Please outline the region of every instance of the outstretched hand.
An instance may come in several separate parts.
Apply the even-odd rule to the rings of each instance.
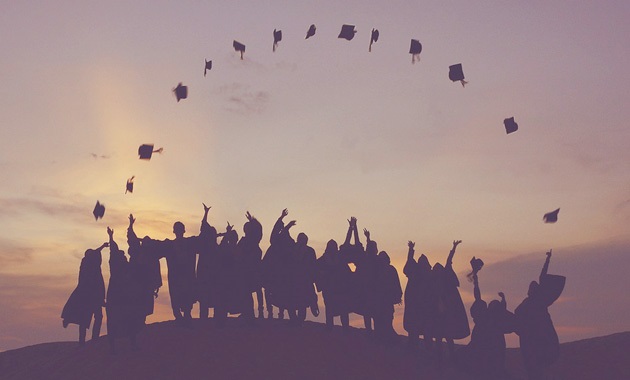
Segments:
[[[111,229],[108,225],[107,230],[108,236],[109,236],[111,240],[113,237],[114,231],[115,230]]]
[[[370,234],[369,229],[368,231],[365,227],[363,231],[364,233],[364,234],[369,242],[370,239]]]
[[[207,214],[211,208],[213,206],[206,206],[205,202],[204,204],[203,202],[202,204],[204,208],[204,212]]]
[[[283,209],[281,214],[280,219],[282,219],[288,215],[288,209],[286,208],[284,209]]]
[[[136,219],[134,218],[132,214],[129,214],[129,225],[132,226],[133,226],[134,223]]]
[[[546,251],[546,255],[549,259],[552,255],[552,249],[550,249],[547,253]]]
[[[505,294],[503,292],[499,292],[498,294],[500,298],[501,297],[503,300],[505,298]]]
[[[289,229],[295,225],[296,225],[296,221],[294,220],[293,220],[286,224],[285,229]]]
[[[453,243],[453,248],[455,248],[463,241],[461,240],[454,240]]]
[[[230,225],[229,220],[227,223],[226,232],[230,232],[232,230],[233,226],[234,225]]]
[[[247,219],[247,220],[251,222],[254,218],[253,217],[248,210],[245,215]]]
[[[357,220],[356,217],[352,217],[348,220],[349,226],[349,227],[353,228],[357,228],[356,227]]]
[[[415,246],[415,242],[414,242],[410,240],[408,242],[408,246],[410,250],[414,250]]]

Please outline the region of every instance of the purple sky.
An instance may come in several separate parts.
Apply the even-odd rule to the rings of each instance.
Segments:
[[[221,227],[228,221],[242,227],[247,209],[262,221],[266,235],[285,206],[320,256],[328,238],[343,239],[349,216],[354,215],[388,253],[402,276],[407,240],[415,241],[417,254],[426,253],[432,263],[444,261],[453,239],[462,239],[454,265],[463,275],[473,254],[487,262],[479,281],[488,298],[503,289],[512,308],[524,298],[529,281],[537,278],[546,250],[555,249],[551,272],[569,276],[564,295],[550,310],[563,342],[630,329],[630,322],[617,316],[630,314],[629,287],[623,279],[630,260],[630,194],[629,63],[630,3],[623,1],[587,2],[478,2],[336,1],[267,1],[197,2],[6,2],[0,6],[0,68],[4,74],[0,95],[0,224],[0,351],[47,341],[76,339],[76,329],[61,329],[60,310],[75,284],[84,249],[97,246],[107,239],[106,226],[114,228],[125,250],[124,232],[130,211],[138,218],[137,232],[159,238],[171,237],[172,222],[182,220],[190,233],[198,232],[202,201],[212,205],[210,222]],[[137,160],[137,147],[144,142],[164,146],[164,153],[148,162]],[[465,88],[448,80],[448,65],[462,63],[469,84]],[[408,50],[411,37],[423,42],[422,60],[412,65]],[[356,24],[358,32],[352,41],[336,39],[343,23]],[[177,103],[171,91],[180,81],[189,86],[189,98]],[[97,199],[107,206],[105,219],[95,222],[90,213]],[[153,321],[169,317],[167,291],[163,288],[160,307]],[[515,116],[520,131],[506,136],[502,119]],[[561,207],[557,224],[543,224],[542,214]],[[247,45],[244,61],[231,49],[233,38]],[[380,29],[380,40],[367,53],[371,28]],[[272,54],[273,28],[283,30],[283,40]],[[135,174],[135,193],[124,195],[125,180]],[[470,301],[472,286],[460,276],[462,295]],[[203,78],[203,59],[213,59],[213,69]],[[317,35],[304,41],[309,24],[317,24]]]

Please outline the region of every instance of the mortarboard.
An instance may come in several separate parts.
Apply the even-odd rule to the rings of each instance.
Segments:
[[[412,39],[411,40],[409,52],[412,56],[412,63],[415,63],[416,59],[419,60],[419,56],[422,50],[422,45],[418,40]]]
[[[208,61],[209,60],[205,60],[204,77],[206,76],[207,71],[211,70],[212,68],[212,60]]]
[[[188,94],[188,91],[187,86],[182,85],[181,81],[177,87],[172,90],[175,94],[178,103],[181,99],[186,99]]]
[[[160,148],[156,150],[153,149],[155,145],[151,144],[144,144],[139,147],[138,152],[139,158],[142,159],[150,160],[152,156],[152,153],[162,153],[163,149],[164,148]]]
[[[506,131],[507,134],[509,134],[517,131],[518,129],[518,124],[515,122],[514,117],[510,117],[512,118],[508,118],[504,119],[504,124]]]
[[[454,82],[459,80],[464,88],[465,86],[468,82],[464,80],[464,76],[462,64],[460,63],[461,64],[457,64],[449,66],[449,79]]]
[[[559,215],[560,208],[557,209],[544,215],[543,220],[546,223],[553,223],[557,222],[558,218],[558,213]]]
[[[245,45],[235,40],[233,42],[233,49],[234,47],[235,51],[240,52],[241,57],[241,61],[243,59],[243,55],[245,51]]]
[[[337,38],[341,38],[345,39],[349,41],[353,39],[355,34],[356,34],[355,26],[353,25],[348,25],[344,24]]]
[[[95,220],[98,220],[99,218],[103,218],[105,211],[105,206],[98,201],[97,200],[95,207],[93,211],[93,214],[95,218]]]
[[[378,41],[379,36],[379,32],[378,29],[374,29],[373,27],[371,34],[371,36],[369,48],[369,52],[371,52],[371,48],[373,43]]]
[[[273,49],[274,53],[278,44],[282,39],[282,32],[283,31],[274,29],[273,36],[274,38]]]
[[[132,193],[133,193],[133,185],[134,185],[133,181],[135,177],[136,176],[132,176],[132,177],[128,179],[126,184],[126,188],[125,195],[127,192]]]
[[[305,39],[309,39],[307,38],[314,36],[316,31],[316,27],[313,23],[309,28],[306,35]]]

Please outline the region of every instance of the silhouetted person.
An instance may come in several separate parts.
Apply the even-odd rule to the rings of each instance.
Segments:
[[[363,230],[367,240],[365,252],[363,252],[355,258],[356,271],[355,272],[355,295],[354,312],[363,316],[365,329],[371,333],[373,322],[375,309],[376,308],[374,294],[376,290],[375,284],[376,272],[378,263],[377,262],[378,249],[377,242],[371,239],[370,232],[366,229]],[[353,234],[357,228],[355,223],[353,230]]]
[[[219,280],[218,304],[215,308],[215,319],[218,327],[223,327],[227,319],[229,313],[238,313],[242,307],[244,297],[242,279],[239,275],[237,254],[238,234],[228,222],[225,233],[219,235],[223,236],[218,248]]]
[[[258,317],[263,318],[264,307],[263,299],[261,273],[262,251],[260,247],[260,242],[262,239],[263,233],[262,226],[258,220],[247,211],[246,216],[248,221],[244,224],[243,229],[244,235],[238,243],[239,261],[239,265],[242,276],[242,280],[243,292],[247,294],[248,299],[252,299],[252,293],[256,293],[258,305]],[[249,310],[245,311],[249,317]],[[248,300],[247,305],[251,304]],[[253,316],[253,309],[251,313]]]
[[[454,351],[454,339],[462,339],[468,336],[470,333],[466,311],[458,289],[459,285],[459,281],[452,267],[452,261],[457,247],[461,242],[461,240],[454,242],[444,267],[440,263],[435,264],[432,270],[432,278],[431,282],[433,295],[436,299],[435,307],[432,317],[430,332],[436,340],[436,350],[439,362],[442,361],[441,342],[444,338],[446,340],[448,349],[452,358]]]
[[[416,262],[414,259],[415,249],[414,251],[415,243],[409,240],[408,245],[408,254],[406,263],[404,267],[403,272],[408,279],[404,295],[405,309],[404,307],[403,326],[408,333],[410,347],[417,347],[420,334],[424,336],[425,344],[428,350],[430,347],[431,334],[429,332],[431,314],[435,307],[434,297],[432,297],[431,288],[431,266],[427,258],[424,254],[420,256]]]
[[[261,264],[263,284],[265,291],[265,298],[269,320],[273,318],[273,305],[280,307],[278,318],[283,320],[284,312],[284,306],[277,306],[286,304],[286,294],[288,291],[287,287],[289,283],[287,271],[284,269],[287,264],[287,258],[292,248],[295,243],[288,232],[291,227],[295,225],[295,221],[291,221],[285,226],[283,220],[288,214],[288,210],[284,209],[275,223],[270,236],[270,246],[267,250]]]
[[[336,241],[329,240],[322,256],[317,259],[317,267],[316,282],[317,290],[322,293],[325,308],[326,326],[330,330],[334,325],[334,317],[339,316],[344,330],[349,330],[349,297],[350,299],[349,284],[351,272],[346,261],[341,258]]]
[[[130,213],[129,218],[129,225],[127,231],[127,236],[130,270],[132,273],[132,280],[140,290],[141,295],[139,301],[144,317],[153,314],[154,310],[154,301],[158,296],[158,292],[162,285],[161,269],[159,260],[161,255],[160,250],[160,242],[153,240],[146,235],[141,241],[137,236],[133,228],[136,219]]]
[[[299,324],[305,320],[307,309],[310,308],[311,312],[315,317],[319,315],[319,309],[317,303],[317,295],[314,288],[316,269],[316,255],[314,249],[308,245],[308,237],[305,233],[300,233],[294,246],[292,256],[290,259],[290,266],[287,268],[291,277],[291,288],[293,292],[290,308],[290,318]]]
[[[142,303],[142,289],[139,282],[134,281],[132,269],[125,255],[124,251],[120,250],[113,237],[114,231],[108,227],[110,255],[109,263],[110,269],[110,277],[107,289],[107,299],[106,306],[108,339],[111,353],[116,354],[115,342],[116,338],[123,337],[129,339],[133,348],[137,348],[136,341],[136,334],[144,327],[145,316]]]
[[[394,266],[390,265],[390,259],[388,255],[385,251],[381,251],[377,256],[377,260],[375,284],[375,292],[373,296],[375,300],[374,317],[374,331],[378,340],[382,342],[391,343],[397,335],[393,327],[394,305],[402,303],[402,291],[399,278],[398,273]]]
[[[528,295],[515,310],[517,324],[516,331],[520,339],[520,347],[525,367],[530,380],[542,379],[545,370],[559,358],[559,340],[549,313],[548,309],[562,293],[566,280],[565,276],[551,275],[547,273],[552,254],[551,250],[546,253],[547,256],[539,278],[539,282],[531,281],[528,291]]]
[[[203,247],[203,237],[198,236],[184,237],[185,232],[185,227],[183,223],[178,221],[173,226],[174,240],[166,240],[161,243],[164,249],[163,253],[166,258],[168,269],[168,274],[169,292],[173,314],[176,320],[189,327],[192,320],[191,312],[192,307],[196,300],[195,292],[196,288],[196,268],[197,254]],[[207,211],[204,214],[204,221],[207,216]]]
[[[211,226],[207,221],[207,217],[210,207],[204,204],[204,216],[201,227],[199,254],[196,273],[197,279],[197,296],[199,303],[199,319],[207,319],[209,316],[209,309],[213,308],[216,316],[216,309],[219,303],[220,282],[221,270],[219,259],[219,247],[217,243],[217,239],[218,235],[215,227]]]
[[[504,334],[513,332],[514,315],[507,311],[505,298],[504,294],[500,292],[501,301],[495,300],[491,301],[489,305],[482,299],[478,279],[478,273],[483,265],[482,261],[474,257],[471,261],[472,272],[469,276],[473,280],[475,301],[469,310],[474,322],[470,343],[455,352],[455,362],[461,370],[472,375],[475,379],[484,380],[497,380],[509,378],[505,369],[506,344]]]
[[[71,294],[64,307],[61,316],[64,329],[71,323],[79,325],[79,344],[84,345],[86,336],[86,330],[90,328],[91,321],[94,316],[94,323],[92,329],[92,340],[99,337],[103,317],[102,308],[105,303],[105,288],[101,268],[102,257],[101,256],[101,250],[109,244],[105,243],[98,248],[86,250],[80,266],[78,282],[77,286]]]

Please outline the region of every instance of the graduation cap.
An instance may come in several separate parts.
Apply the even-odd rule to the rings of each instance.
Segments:
[[[154,145],[152,144],[144,144],[139,147],[138,152],[139,158],[142,159],[150,160],[152,156],[152,153],[162,153],[163,149],[164,148],[161,148],[154,150]]]
[[[449,66],[449,79],[454,82],[459,80],[464,88],[465,86],[468,82],[464,80],[464,76],[462,64],[460,63],[461,64],[457,64]]]
[[[235,51],[240,52],[241,57],[241,61],[243,59],[243,55],[245,51],[245,45],[235,40],[233,42],[233,49],[234,47]]]
[[[98,220],[99,218],[103,218],[105,211],[105,206],[98,201],[97,200],[95,207],[93,211],[93,214],[95,218],[95,220]]]
[[[126,184],[126,188],[125,195],[127,192],[132,193],[133,193],[133,185],[134,185],[133,181],[135,177],[136,176],[132,176],[132,177],[128,179]]]
[[[282,39],[282,32],[283,31],[274,29],[273,35],[274,39],[273,47],[273,51],[274,53],[278,44]]]
[[[188,94],[188,90],[187,86],[182,85],[181,81],[177,87],[172,90],[175,94],[176,98],[178,102],[182,99],[186,99]]]
[[[544,215],[543,220],[546,223],[553,223],[557,222],[558,218],[558,213],[559,215],[560,208],[557,209]]]
[[[510,117],[512,118],[508,118],[504,119],[504,124],[506,131],[507,135],[508,134],[512,133],[518,130],[518,124],[515,122],[514,117]]]
[[[206,76],[207,71],[211,70],[212,68],[212,60],[208,61],[209,60],[205,60],[204,77]]]
[[[309,39],[307,38],[314,36],[316,32],[316,26],[313,24],[312,23],[308,30],[306,35],[305,39]]]
[[[412,63],[415,63],[416,59],[420,60],[419,56],[422,50],[422,45],[418,40],[412,39],[411,40],[409,52],[412,56]]]
[[[371,34],[371,38],[369,48],[369,52],[371,52],[371,48],[373,43],[378,41],[379,36],[379,32],[378,30],[373,28]]]
[[[355,34],[356,34],[355,26],[354,25],[350,25],[344,24],[338,36],[338,38],[342,38],[347,40],[349,41],[353,39]]]

